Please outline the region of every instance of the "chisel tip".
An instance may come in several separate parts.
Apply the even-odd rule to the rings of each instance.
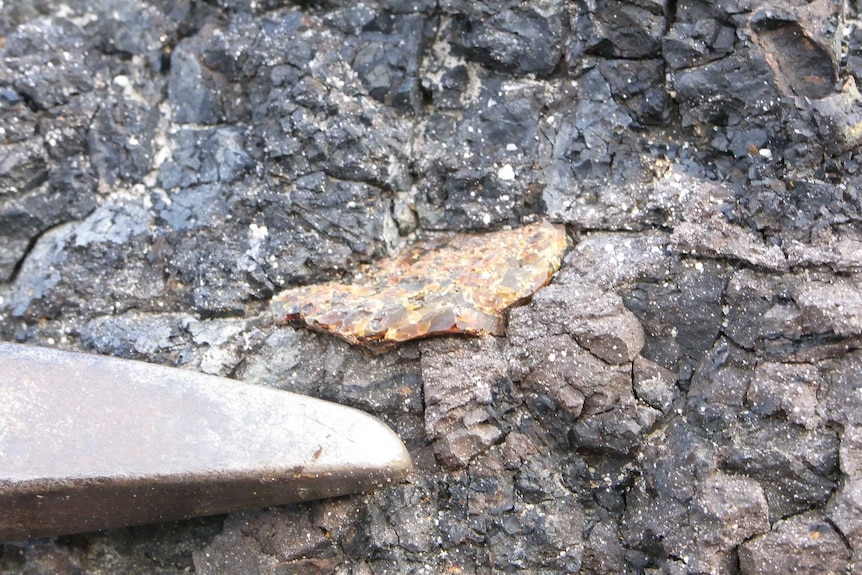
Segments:
[[[382,422],[358,410],[309,397],[194,372],[105,357],[0,343],[0,503],[0,542],[199,516],[347,494],[380,487],[405,478],[412,466],[408,452],[396,434]]]

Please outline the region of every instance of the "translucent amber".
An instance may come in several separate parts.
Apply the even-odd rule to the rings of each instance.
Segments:
[[[396,256],[380,261],[364,270],[351,284],[333,282],[290,289],[274,296],[271,309],[278,321],[304,322],[309,328],[337,335],[351,343],[380,346],[433,335],[461,333],[477,335],[502,335],[504,328],[504,311],[513,305],[526,299],[547,283],[558,269],[568,244],[564,227],[542,222],[516,229],[473,235],[461,234],[446,241],[424,242],[410,246]]]

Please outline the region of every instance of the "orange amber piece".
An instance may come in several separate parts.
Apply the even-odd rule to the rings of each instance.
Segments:
[[[530,296],[547,283],[559,268],[568,244],[564,226],[542,222],[520,228],[477,235],[462,234],[443,242],[425,242],[409,246],[398,255],[378,262],[358,276],[352,284],[332,282],[286,290],[273,298],[271,308],[278,321],[303,321],[309,328],[337,335],[351,343],[380,346],[433,335],[461,333],[477,335],[503,335],[505,310]]]

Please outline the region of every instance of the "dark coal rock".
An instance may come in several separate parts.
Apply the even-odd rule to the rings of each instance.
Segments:
[[[668,123],[672,111],[670,98],[663,87],[664,79],[664,64],[660,59],[646,60],[600,60],[598,64],[602,77],[609,83],[610,93],[614,99],[625,107],[633,121],[632,127],[641,127]]]
[[[445,25],[443,37],[457,50],[485,65],[501,68],[511,73],[548,75],[555,69],[562,55],[562,41],[566,32],[567,12],[563,2],[553,0],[532,6],[510,1],[479,3],[460,0],[445,0],[440,6],[449,18]]]
[[[681,563],[674,568],[696,572],[733,572],[737,547],[751,536],[768,530],[767,501],[759,484],[751,479],[726,474],[717,469],[714,449],[684,424],[670,425],[661,437],[661,444],[645,451],[645,473],[630,492],[630,508],[626,513],[624,541],[632,549],[640,552],[646,565],[650,556],[669,556],[668,564]]]
[[[419,68],[427,45],[432,37],[435,21],[418,14],[399,15],[383,13],[363,25],[354,49],[352,65],[370,96],[401,112],[419,112],[424,102],[420,89]]]
[[[662,39],[662,55],[669,66],[674,69],[697,66],[725,57],[732,51],[736,38],[736,28],[725,18],[720,18],[718,14],[710,14],[711,10],[696,10],[694,2],[677,2],[677,19]],[[702,5],[701,9],[708,7]]]
[[[843,1],[788,2],[677,0],[365,2],[44,0],[0,5],[0,338],[187,367],[352,405],[382,418],[405,440],[417,468],[405,483],[369,494],[162,525],[6,544],[0,550],[0,573],[475,573],[717,573],[850,572],[862,559],[862,296],[862,220],[859,161],[862,42],[858,5]],[[420,237],[518,226],[543,219],[566,225],[574,245],[552,283],[510,311],[505,337],[481,339],[450,337],[410,343],[377,355],[296,326],[275,326],[262,311],[271,295],[288,287],[363,274],[363,266]]]
[[[159,184],[166,189],[179,188],[188,188],[200,184],[211,184],[217,182],[230,182],[237,179],[255,165],[247,150],[248,144],[243,133],[235,128],[217,128],[198,130],[183,129],[174,134],[171,140],[171,145],[177,152],[160,166]]]
[[[60,17],[47,17],[20,24],[4,42],[2,72],[6,87],[26,98],[28,105],[37,110],[49,110],[68,103],[78,96],[94,89],[97,81],[105,81],[105,71],[100,69],[94,38],[70,20]],[[94,56],[95,61],[87,61]]]
[[[531,160],[541,153],[543,110],[553,99],[553,93],[548,86],[513,82],[495,73],[477,71],[469,82],[480,82],[480,90],[467,105],[458,105],[459,109],[433,111],[424,123],[416,143],[429,151],[417,159],[416,169],[423,175],[417,186],[415,209],[421,226],[431,229],[486,229],[490,226],[518,225],[540,210],[539,185],[541,175],[531,166]]]
[[[575,33],[570,41],[567,57],[573,59],[585,51],[611,58],[628,58],[635,59],[656,56],[660,53],[662,36],[667,28],[667,16],[668,3],[662,0],[650,0],[634,2],[619,2],[612,0],[600,0],[593,2],[576,2],[577,10],[572,27]]]
[[[3,87],[0,103],[3,119],[0,123],[0,143],[3,149],[0,164],[0,236],[4,240],[0,249],[0,280],[10,280],[36,236],[53,226],[83,217],[95,207],[95,179],[90,157],[85,153],[87,124],[99,105],[86,97],[98,79],[104,81],[104,74],[98,61],[88,62],[85,56],[93,42],[78,26],[63,18],[40,18],[16,28],[5,40],[0,68],[0,83]],[[62,118],[64,104],[70,107],[70,118]]]
[[[150,170],[154,152],[151,143],[154,139],[158,116],[157,111],[147,103],[133,102],[125,99],[115,103],[109,102],[102,106],[96,114],[90,127],[89,142],[90,160],[101,181],[110,186],[114,185],[121,179],[130,183],[139,183]]]
[[[668,369],[676,368],[682,378],[687,379],[706,351],[711,349],[722,328],[723,315],[721,298],[729,278],[729,271],[723,263],[693,261],[683,261],[670,273],[677,281],[656,283],[638,283],[625,303],[640,319],[648,336],[643,354],[647,358]]]

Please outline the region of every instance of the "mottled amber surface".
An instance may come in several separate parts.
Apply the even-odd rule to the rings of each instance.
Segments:
[[[433,335],[460,333],[479,335],[501,335],[504,328],[504,313],[506,309],[530,296],[547,283],[559,267],[568,244],[564,226],[541,222],[520,228],[477,235],[459,235],[444,242],[426,242],[410,246],[396,256],[369,266],[349,284],[333,282],[290,289],[275,296],[271,308],[277,320],[303,322],[310,328],[339,336],[351,343],[382,346]]]

